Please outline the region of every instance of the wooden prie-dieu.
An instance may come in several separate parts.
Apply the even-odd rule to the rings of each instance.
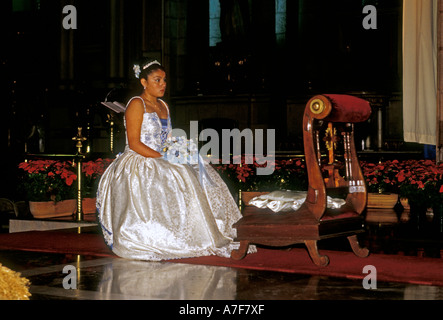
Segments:
[[[263,209],[246,205],[243,211],[243,216],[234,226],[237,231],[236,241],[240,242],[239,249],[233,251],[231,257],[238,260],[244,258],[248,250],[250,244],[278,247],[286,247],[300,243],[304,243],[313,262],[319,266],[328,266],[330,257],[319,254],[317,242],[323,239],[337,237],[347,237],[354,253],[360,257],[368,257],[369,251],[365,248],[361,248],[358,242],[357,234],[364,232],[364,218],[362,214],[367,204],[367,192],[363,175],[357,156],[354,140],[354,124],[367,121],[371,113],[370,104],[365,100],[350,95],[317,95],[308,101],[305,110],[303,120],[303,128],[305,159],[309,183],[306,199],[298,211],[279,213],[275,213],[268,209]],[[329,209],[327,205],[327,198],[330,194],[336,198],[338,194],[346,203],[338,209]]]

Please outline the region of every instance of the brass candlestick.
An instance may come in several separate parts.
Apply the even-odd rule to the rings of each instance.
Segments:
[[[76,220],[79,221],[83,221],[84,215],[82,209],[82,161],[84,156],[82,152],[83,142],[87,140],[87,138],[82,136],[82,127],[78,127],[78,131],[77,136],[72,138],[72,140],[77,141],[76,145],[77,149],[77,158],[76,156],[77,162],[77,211]]]
[[[112,113],[109,113],[107,116],[108,120],[106,121],[109,123],[110,127],[110,152],[113,153],[114,151],[114,124],[115,126],[114,118]]]

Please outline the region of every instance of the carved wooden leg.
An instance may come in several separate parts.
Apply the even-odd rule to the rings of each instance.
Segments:
[[[328,265],[329,264],[329,260],[328,256],[319,254],[317,246],[317,240],[305,240],[304,242],[309,252],[309,254],[312,260],[317,266],[324,267]]]
[[[240,243],[239,249],[233,250],[231,253],[231,258],[235,260],[240,260],[244,258],[247,254],[247,253],[249,246],[249,241],[245,240],[241,240]]]
[[[357,237],[357,235],[353,235],[348,237],[349,242],[353,251],[356,256],[363,258],[368,256],[369,254],[369,250],[366,248],[362,248],[359,243]]]

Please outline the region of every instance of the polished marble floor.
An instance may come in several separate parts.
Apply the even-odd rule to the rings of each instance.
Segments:
[[[344,279],[283,273],[258,271],[220,267],[167,263],[133,261],[117,258],[108,258],[16,251],[0,251],[1,263],[30,280],[31,300],[226,300],[230,301],[237,300],[443,300],[443,287],[394,283],[377,283],[377,289],[365,290],[361,280]],[[72,269],[63,270],[67,266]]]
[[[0,263],[13,270],[19,272],[30,281],[31,300],[166,300],[229,301],[252,300],[256,301],[289,300],[443,300],[443,287],[397,283],[378,282],[376,289],[365,289],[361,280],[248,270],[222,267],[203,266],[161,262],[149,262],[133,261],[117,258],[108,258],[66,254],[41,253],[35,252],[0,250]],[[383,221],[372,223],[368,220],[368,232],[364,242],[374,251],[395,254],[394,250],[401,254],[430,256],[441,260],[441,238],[431,238],[425,243],[423,239],[414,242],[412,238],[401,238],[406,224],[390,223]],[[336,242],[325,242],[326,246],[341,246]],[[410,229],[407,234],[412,234]]]

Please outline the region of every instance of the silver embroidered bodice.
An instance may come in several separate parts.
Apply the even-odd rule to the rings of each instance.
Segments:
[[[168,111],[167,126],[162,126],[161,120],[155,111],[151,113],[146,112],[146,107],[144,103],[145,108],[145,112],[143,115],[143,120],[141,128],[140,137],[141,142],[157,152],[161,152],[165,144],[166,140],[168,136],[172,131],[169,110]],[[128,140],[126,136],[126,150],[130,149],[128,144]],[[141,97],[134,97],[128,102],[128,106],[132,100],[136,98],[140,98],[144,102]],[[166,104],[161,100],[159,101],[162,103],[168,108]],[[126,118],[124,122],[126,129]]]

